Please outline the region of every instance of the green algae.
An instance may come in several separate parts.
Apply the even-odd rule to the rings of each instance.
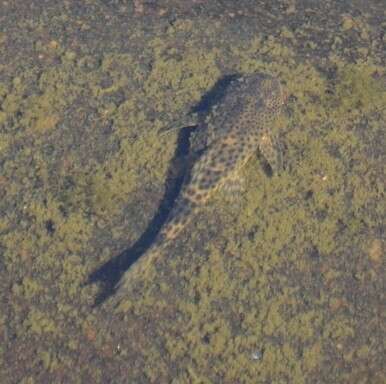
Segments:
[[[261,274],[278,267],[284,262],[280,254],[286,248],[286,261],[296,262],[302,270],[308,269],[306,260],[299,261],[299,253],[305,252],[310,240],[322,255],[327,255],[345,248],[360,227],[354,216],[348,224],[349,230],[337,245],[336,236],[340,229],[340,220],[345,220],[348,211],[341,182],[345,177],[345,163],[355,150],[360,151],[363,144],[356,133],[344,128],[358,116],[375,111],[383,104],[384,93],[372,77],[376,71],[382,71],[381,67],[370,65],[341,65],[335,90],[335,97],[326,96],[327,82],[311,63],[297,67],[281,68],[274,64],[270,66],[280,72],[290,91],[297,99],[293,115],[292,130],[285,135],[289,142],[290,156],[299,156],[298,148],[302,148],[302,157],[290,159],[297,166],[280,177],[268,181],[261,172],[256,176],[256,165],[249,165],[246,170],[247,185],[246,206],[241,212],[235,226],[227,226],[223,231],[228,240],[226,252],[243,254],[243,262],[255,271],[263,283],[268,281]],[[293,293],[289,290],[280,298],[271,298],[268,311],[261,309],[264,314],[254,324],[268,324],[254,337],[285,335],[290,341],[282,347],[266,346],[263,359],[265,369],[257,370],[262,380],[290,373],[290,377],[297,382],[306,382],[303,372],[313,370],[321,363],[323,356],[321,345],[316,336],[325,320],[322,312],[316,310],[299,314],[288,322],[280,313],[280,308],[291,300]],[[215,366],[227,380],[233,380],[237,367],[246,366],[245,357],[232,355],[232,346],[228,352],[219,339],[233,340],[232,333],[221,319],[215,320],[208,315],[214,311],[207,303],[211,296],[206,293],[206,300],[200,302],[200,307],[184,304],[182,308],[190,314],[190,324],[197,324],[183,337],[199,367],[205,366],[206,356],[220,356],[224,358],[229,353],[235,361],[234,367],[227,365],[227,374],[219,364]],[[217,264],[222,257],[211,258],[218,253],[212,248],[210,259],[206,260],[207,266],[201,268],[201,275],[191,284],[197,284],[199,293],[210,291],[221,303],[221,297],[236,297],[223,263]],[[256,216],[261,224],[259,234],[251,243],[246,241],[241,245],[231,245],[236,228],[244,232],[256,224]],[[335,337],[339,334],[352,336],[352,330],[347,324],[347,319],[333,320],[326,329],[326,337]],[[168,350],[174,360],[186,353],[181,343],[167,340]],[[313,193],[312,207],[299,201],[288,208],[288,202],[310,189]],[[311,343],[311,347],[302,353],[303,358],[299,358],[293,345],[297,341]],[[208,334],[212,340],[206,350],[199,341],[202,334]],[[244,64],[250,71],[269,67],[264,63]],[[190,366],[188,370],[191,380],[198,380],[199,372]],[[340,147],[341,158],[331,154],[331,147]],[[255,370],[249,366],[244,372],[246,378]],[[262,303],[266,301],[264,289],[258,296]],[[277,49],[272,51],[274,55],[281,55],[283,50]],[[353,191],[360,185],[351,180]],[[316,127],[307,134],[303,128]],[[249,281],[246,289],[251,289],[254,283]],[[218,211],[225,209],[219,201]],[[320,103],[311,103],[317,97]],[[264,286],[256,281],[255,286]],[[256,249],[260,256],[256,260]],[[251,341],[254,335],[248,335]]]
[[[38,310],[32,310],[28,315],[28,316],[23,323],[23,326],[27,331],[40,336],[49,333],[56,335],[58,335],[59,330],[58,330],[54,320],[48,317],[42,312]]]
[[[44,369],[49,370],[47,371],[52,372],[60,366],[60,362],[57,357],[53,356],[51,352],[49,351],[42,351],[39,357],[42,362]]]
[[[98,243],[100,234],[116,241],[124,248],[141,234],[154,211],[162,193],[167,165],[175,146],[174,135],[163,139],[157,133],[199,100],[220,76],[220,62],[229,62],[229,72],[265,71],[279,76],[295,100],[290,103],[291,115],[282,117],[274,129],[286,144],[286,167],[282,174],[268,178],[257,161],[251,160],[242,171],[246,189],[235,210],[226,203],[226,193],[220,192],[209,207],[205,208],[188,236],[176,242],[176,248],[154,269],[141,278],[142,294],[127,298],[121,307],[129,316],[145,317],[154,328],[154,333],[147,335],[146,348],[138,347],[145,360],[148,383],[172,375],[170,366],[180,366],[174,382],[249,382],[258,376],[261,381],[306,383],[326,358],[326,346],[349,343],[356,335],[356,322],[343,314],[331,316],[328,309],[331,296],[346,294],[339,282],[345,279],[345,272],[333,259],[341,260],[346,251],[361,247],[365,228],[377,228],[379,217],[366,212],[383,213],[382,186],[377,177],[377,158],[367,156],[368,141],[380,131],[386,96],[376,77],[384,74],[383,67],[370,61],[349,63],[342,57],[334,56],[328,64],[336,67],[335,79],[329,80],[313,62],[296,58],[295,52],[280,39],[296,42],[297,36],[284,27],[280,36],[258,37],[225,48],[200,45],[193,23],[180,21],[170,27],[162,38],[153,38],[146,46],[153,65],[147,70],[133,54],[106,53],[99,67],[85,71],[81,66],[89,59],[71,51],[60,51],[63,61],[59,67],[44,69],[38,80],[33,71],[14,78],[11,87],[0,87],[0,125],[21,114],[12,126],[18,138],[33,137],[33,150],[25,148],[12,159],[11,133],[0,134],[0,153],[10,156],[4,171],[7,204],[16,201],[20,209],[1,219],[2,245],[7,271],[21,279],[12,285],[12,296],[30,309],[24,319],[19,305],[11,304],[11,311],[18,315],[12,326],[20,332],[23,341],[44,336],[56,345],[69,344],[71,352],[56,353],[41,348],[38,358],[49,373],[74,364],[73,353],[83,348],[84,323],[82,319],[97,288],[80,289],[88,273],[117,252],[109,241]],[[41,154],[46,143],[59,138],[64,147],[71,136],[54,136],[62,130],[67,111],[84,95],[90,96],[97,115],[95,125],[80,140],[89,140],[89,160],[85,162],[80,144],[74,150],[66,152],[63,161]],[[88,333],[90,346],[102,352],[104,328],[92,314],[97,341]],[[113,122],[113,132],[107,140],[98,141],[99,131],[108,120]],[[119,143],[101,159],[93,149],[111,142]],[[183,34],[193,35],[182,53],[173,43]],[[314,260],[309,257],[310,249],[316,249],[325,269],[316,269]],[[52,174],[56,171],[70,180],[57,186]],[[27,96],[30,78],[35,78],[37,91]],[[321,294],[310,280],[316,275],[320,276]],[[361,345],[357,349],[359,356],[368,357],[369,351]],[[364,116],[368,119],[365,132],[358,127]],[[31,158],[39,180],[28,170]],[[119,342],[130,349],[123,330]],[[137,211],[128,210],[139,202],[145,204]],[[70,332],[70,337],[62,332],[63,321]],[[75,119],[83,116],[77,109],[72,109]],[[114,358],[121,364],[125,353]],[[123,101],[113,98],[123,91]],[[20,218],[25,222],[20,228],[15,225]],[[165,317],[169,312],[173,312],[172,322]],[[164,348],[168,354],[166,360],[161,359]],[[35,306],[35,301],[53,306]],[[259,352],[261,356],[256,362],[252,356]],[[295,277],[291,278],[284,270],[289,270]],[[221,32],[214,24],[211,31]],[[151,184],[154,192],[146,192]]]
[[[203,90],[208,90],[219,76],[219,71],[215,64],[216,52],[201,52],[195,49],[190,52],[185,52],[184,57],[179,59],[173,56],[173,49],[168,49],[166,54],[166,50],[163,42],[156,40],[154,43],[156,56],[155,57],[155,64],[148,78],[144,84],[144,90],[149,97],[154,98],[156,102],[155,107],[159,112],[163,112],[165,109],[172,112],[181,111],[188,105],[192,105],[200,99]],[[166,99],[157,97],[162,93],[166,95]]]
[[[21,284],[17,285],[14,286],[13,291],[16,295],[25,297],[28,300],[30,300],[37,295],[41,294],[43,290],[43,287],[38,281],[28,277],[24,278]]]

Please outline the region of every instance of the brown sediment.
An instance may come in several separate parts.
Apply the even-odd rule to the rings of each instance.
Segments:
[[[48,7],[42,2],[5,2],[1,16],[0,101],[1,210],[0,221],[0,376],[5,384],[20,382],[158,382],[251,382],[258,377],[263,382],[384,383],[382,299],[383,279],[380,240],[384,226],[383,133],[385,117],[383,11],[377,2],[321,2],[311,8],[302,1],[283,3],[278,7],[256,2],[202,2],[193,10],[191,1],[165,2],[166,16],[144,21],[134,19],[130,2],[121,2],[119,7],[107,6],[107,2],[89,2],[90,12],[79,9],[79,4],[52,1]],[[99,287],[81,287],[90,272],[137,240],[155,211],[164,186],[166,167],[175,147],[173,136],[162,138],[156,133],[178,119],[224,73],[237,73],[270,72],[284,82],[289,92],[288,115],[280,118],[274,128],[283,133],[285,148],[285,170],[279,177],[267,178],[256,161],[249,162],[241,172],[247,186],[237,209],[226,203],[226,192],[219,191],[194,224],[194,230],[175,243],[158,262],[155,271],[144,270],[139,286],[122,302],[123,316],[102,308],[89,310]],[[143,16],[159,15],[158,2],[143,2]]]

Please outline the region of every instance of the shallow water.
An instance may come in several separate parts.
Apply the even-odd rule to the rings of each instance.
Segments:
[[[384,268],[384,186],[385,58],[381,2],[324,2],[320,5],[303,2],[228,2],[206,1],[124,2],[10,2],[3,3],[0,19],[0,371],[1,383],[82,382],[201,383],[380,383],[384,382],[383,354]],[[140,276],[130,296],[115,310],[109,300],[94,308],[94,303],[107,287],[101,283],[84,284],[98,270],[111,287],[131,261],[124,256],[138,257],[151,242],[178,191],[181,163],[189,130],[160,135],[162,131],[182,120],[224,75],[258,72],[272,73],[284,83],[290,94],[286,112],[274,128],[283,140],[285,168],[281,175],[268,175],[258,157],[247,164],[242,175],[242,189],[231,197],[221,190],[169,250],[169,256]]]

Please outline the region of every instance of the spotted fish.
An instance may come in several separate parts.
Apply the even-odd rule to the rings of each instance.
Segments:
[[[279,152],[275,149],[275,142],[270,134],[270,130],[275,119],[279,115],[286,100],[286,93],[278,80],[271,76],[263,74],[252,74],[240,77],[232,81],[226,89],[223,97],[213,109],[206,120],[207,128],[206,146],[194,164],[182,187],[180,195],[171,211],[167,220],[150,249],[134,264],[125,272],[117,286],[117,293],[119,297],[126,292],[133,277],[143,273],[149,266],[162,256],[164,249],[177,238],[195,216],[196,211],[204,205],[217,190],[236,177],[239,171],[258,148],[274,169],[278,167],[280,162]]]

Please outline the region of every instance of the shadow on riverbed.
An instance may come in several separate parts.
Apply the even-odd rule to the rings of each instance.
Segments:
[[[186,159],[189,152],[189,140],[191,133],[198,127],[194,126],[188,126],[181,129],[178,136],[175,153],[170,163],[167,174],[165,192],[158,209],[154,217],[149,223],[147,228],[137,241],[129,248],[103,265],[89,276],[88,283],[93,283],[101,280],[104,284],[103,292],[98,296],[95,302],[96,306],[100,304],[115,292],[115,287],[118,282],[127,269],[141,257],[149,248],[155,240],[160,230],[167,219],[170,211],[181,189],[186,171]]]
[[[97,297],[93,306],[98,306],[115,293],[115,287],[118,282],[126,271],[148,250],[155,240],[164,223],[165,223],[182,187],[184,180],[196,158],[200,156],[202,149],[190,155],[190,138],[192,133],[197,130],[198,125],[192,125],[181,128],[178,135],[176,150],[168,168],[165,186],[165,192],[158,209],[155,215],[144,232],[136,242],[128,249],[104,264],[90,275],[86,284],[91,284],[99,281],[103,282],[104,287],[102,291]],[[234,74],[225,76],[216,82],[210,91],[205,94],[197,104],[191,109],[190,113],[195,113],[201,116],[205,116],[215,104],[219,102],[224,95],[227,88],[232,80],[236,79],[239,75]],[[200,129],[205,129],[204,125],[200,125]]]

